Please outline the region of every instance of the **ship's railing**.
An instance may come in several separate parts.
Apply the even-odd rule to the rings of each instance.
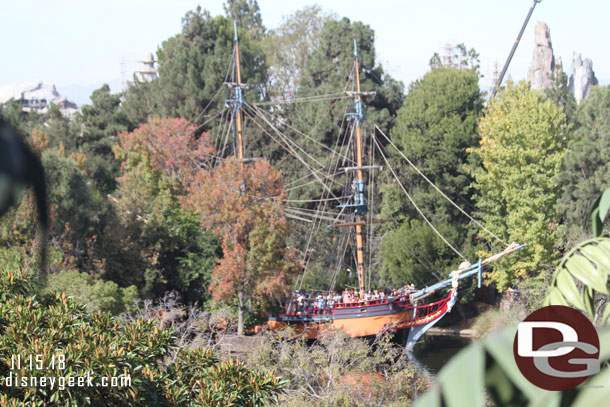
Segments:
[[[414,310],[413,318],[423,317],[428,315],[432,313],[445,306],[448,300],[448,296],[447,298],[443,298],[435,302],[426,304],[418,305],[412,304],[408,301],[402,304],[399,302],[397,302],[397,305],[402,308]]]
[[[384,299],[360,301],[347,303],[339,302],[335,302],[332,307],[327,306],[328,302],[329,301],[325,300],[325,306],[319,307],[316,299],[309,300],[309,303],[294,311],[288,311],[283,314],[279,316],[306,316],[329,315],[333,315],[335,310],[348,310],[353,309],[355,313],[360,313],[363,308],[374,306],[385,305],[389,308],[389,304],[393,303],[403,308],[408,306],[410,302],[407,294],[400,297],[385,297]],[[340,314],[345,316],[345,312]]]

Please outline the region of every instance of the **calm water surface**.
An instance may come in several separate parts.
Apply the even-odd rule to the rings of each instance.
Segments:
[[[435,375],[451,358],[473,341],[467,338],[448,336],[426,336],[425,340],[417,344],[414,352],[415,362],[417,363],[430,374]]]

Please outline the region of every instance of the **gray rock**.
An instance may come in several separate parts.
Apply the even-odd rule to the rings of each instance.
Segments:
[[[592,68],[592,61],[588,58],[583,61],[581,55],[574,53],[573,60],[573,71],[569,79],[569,88],[573,93],[578,104],[588,96],[591,86],[597,85],[598,81]]]
[[[555,67],[555,63],[549,29],[547,25],[542,22],[538,22],[535,27],[535,39],[536,45],[533,52],[532,62],[527,75],[528,82],[536,89],[544,89],[550,87],[553,83],[552,74]]]

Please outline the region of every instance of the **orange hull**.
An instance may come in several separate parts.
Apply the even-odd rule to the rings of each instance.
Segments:
[[[313,339],[317,338],[319,334],[329,330],[343,330],[351,337],[361,337],[375,335],[385,330],[388,326],[400,324],[406,322],[410,319],[412,312],[406,311],[402,313],[376,316],[342,319],[329,322],[320,323],[312,322],[286,322],[274,320],[268,321],[268,326],[273,330],[280,329],[288,325],[294,327],[297,333],[301,333],[306,332],[308,339]]]
[[[291,326],[295,328],[298,333],[305,333],[309,339],[315,339],[322,333],[329,330],[342,330],[347,333],[350,337],[360,337],[376,335],[383,332],[390,330],[406,329],[414,326],[426,324],[443,316],[447,311],[447,304],[449,297],[436,303],[424,306],[416,307],[404,304],[399,312],[391,311],[387,308],[383,311],[375,313],[377,315],[368,315],[364,312],[353,312],[353,317],[334,318],[327,321],[304,321],[297,318],[290,320],[269,320],[268,325],[272,330],[276,330],[286,326]],[[432,307],[424,315],[414,316],[414,308]]]

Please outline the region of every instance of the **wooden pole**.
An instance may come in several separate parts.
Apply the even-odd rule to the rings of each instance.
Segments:
[[[356,245],[357,273],[359,282],[359,286],[361,293],[365,290],[364,250],[363,229],[364,217],[358,213],[355,227],[356,235]],[[361,116],[360,115],[361,111],[360,107],[361,101],[359,71],[359,66],[356,41],[354,40],[355,73],[356,77],[356,102],[357,106],[356,119],[356,151],[357,167],[362,168],[362,141],[360,125]],[[357,176],[358,183],[359,187],[364,182],[362,169],[357,169]]]
[[[236,117],[237,139],[237,157],[240,161],[244,159],[244,154],[243,139],[242,128],[241,105],[242,97],[240,65],[239,54],[239,49],[236,23],[234,20],[234,40],[235,44],[236,64],[237,84],[236,91],[236,95],[238,100]]]

